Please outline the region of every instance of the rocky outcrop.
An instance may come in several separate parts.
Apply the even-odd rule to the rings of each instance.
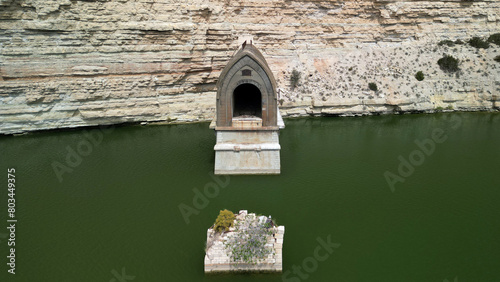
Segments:
[[[491,109],[499,104],[500,64],[492,59],[498,55],[499,46],[494,45],[488,49],[476,49],[467,45],[437,46],[442,39],[467,40],[473,36],[487,36],[500,31],[500,2],[495,0],[479,1],[310,1],[257,0],[229,1],[215,0],[211,1],[191,0],[181,4],[173,0],[106,1],[46,0],[0,0],[0,133],[8,134],[34,130],[133,122],[203,121],[211,119],[215,112],[215,85],[221,70],[244,39],[251,39],[264,54],[280,88],[281,112],[283,116],[312,115],[352,115],[401,111],[431,111],[439,107],[470,110]],[[437,61],[445,52],[460,59],[461,72],[451,75],[439,69]],[[290,75],[294,68],[302,74],[297,87],[291,88]],[[427,75],[420,83],[413,77],[419,69]],[[368,82],[376,82],[379,91],[368,90]]]
[[[295,68],[302,74],[298,86],[292,90],[286,88],[280,91],[280,110],[283,116],[319,115],[364,115],[399,112],[430,112],[442,110],[486,110],[497,109],[500,105],[500,64],[493,59],[499,54],[500,48],[494,45],[487,49],[477,49],[466,44],[457,44],[451,47],[444,45],[440,46],[435,42],[421,43],[409,42],[400,44],[400,46],[364,48],[338,51],[296,61]],[[451,73],[441,70],[437,62],[445,53],[459,59],[459,71]],[[415,76],[418,71],[424,72],[424,79],[420,82]],[[376,83],[378,91],[369,90],[369,83]],[[281,80],[282,85],[287,81]]]

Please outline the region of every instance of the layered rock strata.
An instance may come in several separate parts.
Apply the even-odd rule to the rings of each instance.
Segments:
[[[283,116],[320,115],[351,115],[405,111],[432,111],[439,107],[468,110],[494,109],[499,104],[500,64],[493,60],[499,53],[499,47],[494,45],[488,49],[476,49],[467,45],[449,47],[436,45],[442,39],[467,40],[474,36],[486,37],[500,31],[500,2],[495,0],[479,1],[291,1],[276,0],[212,1],[191,0],[181,4],[173,0],[103,1],[51,0],[0,0],[0,133],[9,134],[35,130],[134,122],[210,121],[215,112],[215,84],[222,69],[244,39],[252,39],[265,56],[280,88],[281,112]],[[461,60],[459,74],[448,74],[439,69],[437,61],[445,52]],[[291,88],[290,77],[293,68],[302,73],[297,87]],[[420,70],[427,74],[422,82],[414,80],[414,73]],[[379,91],[374,92],[367,89],[370,82],[377,83]]]

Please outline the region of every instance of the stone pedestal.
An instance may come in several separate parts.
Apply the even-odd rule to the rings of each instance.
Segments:
[[[279,129],[284,128],[284,124],[280,115],[278,122],[279,127],[274,130],[273,129],[263,130],[260,128],[261,120],[257,118],[234,119],[233,126],[234,130],[216,130],[216,145],[214,146],[215,154],[215,165],[214,174],[218,175],[225,174],[280,174],[281,170],[280,165],[280,151],[281,147],[279,143]]]
[[[279,113],[276,81],[269,67],[262,54],[253,46],[251,41],[245,41],[240,49],[230,60],[221,73],[217,85],[216,108],[216,115],[210,127],[216,130],[217,142],[214,148],[216,153],[214,174],[280,174],[280,148],[278,134],[280,129],[284,128],[284,124]]]
[[[278,136],[278,131],[267,131],[263,132],[253,131],[216,131],[217,143],[214,148],[215,152],[215,174],[280,174],[280,148]]]
[[[283,261],[282,252],[285,227],[282,226],[273,227],[273,234],[268,239],[266,247],[273,249],[273,253],[264,259],[255,264],[231,262],[230,253],[225,249],[224,242],[231,233],[236,231],[233,229],[226,233],[220,234],[211,229],[207,229],[207,242],[206,253],[204,261],[204,269],[205,273],[227,272],[282,272],[282,267]],[[247,216],[247,210],[241,210],[235,220],[239,220]],[[248,214],[258,220],[255,214],[252,213]]]

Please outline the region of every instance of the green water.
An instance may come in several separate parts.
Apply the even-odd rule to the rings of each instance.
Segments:
[[[102,132],[102,141],[88,147],[82,130],[0,137],[0,227],[0,281],[284,281],[278,274],[204,276],[203,264],[206,229],[212,224],[220,209],[247,210],[275,217],[280,225],[286,225],[282,269],[289,271],[306,263],[307,280],[300,279],[298,274],[290,273],[287,281],[437,281],[500,281],[500,115],[496,113],[455,113],[450,114],[298,119],[286,121],[286,128],[280,134],[282,174],[278,176],[235,176],[218,178],[220,191],[194,214],[190,216],[188,225],[179,209],[181,203],[193,207],[194,188],[202,192],[206,184],[217,183],[209,174],[213,170],[215,135],[206,124],[119,127]],[[10,166],[16,168],[16,275],[7,274],[7,170]],[[398,174],[399,156],[405,159],[425,156],[411,174],[395,184],[393,193],[384,176],[386,171]],[[328,240],[339,245],[325,260],[312,262],[319,239]],[[441,129],[440,141],[429,155],[419,154],[415,141],[427,140]],[[68,149],[81,151],[80,159],[71,159],[73,168],[67,162]],[[53,167],[57,163],[71,170],[62,173],[60,182]],[[100,129],[88,130],[98,138]]]

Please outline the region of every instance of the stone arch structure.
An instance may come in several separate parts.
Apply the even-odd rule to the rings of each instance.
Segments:
[[[214,174],[280,174],[280,157],[279,130],[284,128],[284,124],[279,113],[277,102],[276,83],[274,77],[261,53],[252,44],[243,44],[242,48],[233,56],[221,73],[217,84],[216,115],[210,127],[216,130],[215,161]]]
[[[247,44],[234,55],[221,73],[217,84],[216,119],[216,126],[220,128],[229,127],[233,127],[233,119],[244,117],[253,117],[262,119],[262,127],[270,128],[274,128],[278,126],[276,83],[274,77],[267,64],[262,54],[253,45]],[[260,107],[256,105],[260,101]],[[258,99],[260,93],[260,100]]]

